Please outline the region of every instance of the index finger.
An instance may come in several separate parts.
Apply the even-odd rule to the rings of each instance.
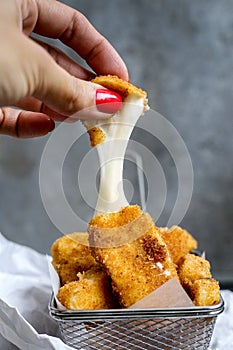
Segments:
[[[41,1],[37,0],[38,12],[38,19],[34,31],[40,35],[62,40],[61,41],[65,44],[75,50],[89,65],[97,74],[113,74],[117,75],[123,79],[129,80],[127,68],[119,55],[109,42],[94,28],[84,15],[72,8],[55,0],[47,0]]]

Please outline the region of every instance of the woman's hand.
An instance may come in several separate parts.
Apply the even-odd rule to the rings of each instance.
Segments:
[[[128,74],[125,65],[120,57],[107,40],[100,34],[95,29],[81,13],[55,0],[0,0],[0,43],[1,47],[0,62],[0,109],[0,133],[20,137],[29,137],[45,135],[54,128],[54,120],[64,120],[69,116],[88,107],[96,106],[96,91],[101,87],[89,81],[94,74],[75,63],[61,51],[54,47],[29,37],[32,32],[48,37],[61,40],[65,44],[73,49],[86,61],[96,74],[114,74],[128,81]],[[106,118],[110,115],[97,109],[87,116],[94,119]],[[117,101],[118,97],[106,89],[106,100]],[[16,106],[21,109],[10,108],[9,106]],[[83,118],[81,113],[78,118]]]

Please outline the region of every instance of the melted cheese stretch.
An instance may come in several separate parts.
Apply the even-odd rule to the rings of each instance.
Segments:
[[[101,213],[115,212],[119,210],[123,207],[129,205],[125,197],[123,187],[123,166],[126,149],[132,131],[139,117],[143,114],[145,106],[143,97],[137,97],[133,95],[129,95],[124,101],[122,108],[111,118],[103,123],[103,121],[95,122],[95,126],[101,129],[106,136],[105,141],[98,145],[97,148],[100,165],[100,181],[99,194],[95,212],[95,216]]]

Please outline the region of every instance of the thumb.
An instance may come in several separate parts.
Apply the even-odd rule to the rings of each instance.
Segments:
[[[83,119],[105,119],[109,117],[120,109],[122,105],[122,97],[118,94],[90,81],[85,81],[75,77],[70,74],[55,62],[45,50],[43,59],[41,55],[37,55],[37,64],[40,72],[38,81],[33,96],[39,99],[50,108],[64,116],[72,116],[72,118]]]

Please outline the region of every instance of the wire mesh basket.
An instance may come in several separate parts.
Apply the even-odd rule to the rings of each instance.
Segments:
[[[223,299],[218,305],[203,307],[199,307],[159,309],[127,309],[105,310],[84,310],[74,311],[72,310],[60,311],[56,308],[56,302],[53,295],[49,306],[50,315],[58,322],[61,337],[66,344],[71,346],[76,349],[99,349],[103,350],[116,349],[136,349],[134,350],[144,349],[148,350],[155,349],[159,350],[184,349],[208,349],[217,316],[223,311],[224,307]]]

